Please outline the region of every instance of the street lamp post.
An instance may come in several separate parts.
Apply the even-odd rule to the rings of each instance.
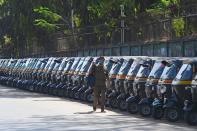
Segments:
[[[124,16],[125,18],[124,9],[124,5],[120,5],[121,13],[121,44],[124,44],[125,40],[124,36],[125,38],[125,25]]]

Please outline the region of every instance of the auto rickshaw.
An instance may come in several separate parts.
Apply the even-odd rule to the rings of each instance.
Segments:
[[[53,84],[50,85],[50,89],[52,89],[51,94],[54,95],[59,95],[58,92],[57,84],[58,85],[59,85],[61,81],[60,78],[62,77],[60,77],[63,71],[66,66],[66,65],[68,62],[68,58],[63,58],[61,62],[59,61],[60,62],[56,64],[53,71],[52,70],[51,79],[51,83]]]
[[[133,86],[133,94],[129,97],[128,97],[126,101],[127,103],[127,111],[132,114],[134,114],[138,112],[138,104],[141,99],[146,97],[145,92],[145,84],[147,80],[153,66],[154,62],[154,60],[150,59],[145,59],[140,61],[140,67],[138,72],[137,73],[135,79],[134,77]],[[131,80],[130,82],[132,82]]]
[[[85,77],[87,72],[90,67],[92,62],[94,59],[93,57],[86,57],[80,70],[77,75],[76,74],[74,78],[73,76],[73,80],[75,81],[76,85],[72,90],[73,95],[74,93],[74,98],[76,99],[80,99],[81,94],[83,93],[84,89],[82,89],[84,85],[85,81]],[[95,60],[99,58],[97,57],[96,57]]]
[[[117,58],[113,60],[115,64],[112,66],[112,68],[108,74],[109,76],[110,85],[110,89],[107,89],[106,102],[106,104],[113,108],[117,108],[117,98],[116,100],[117,92],[115,90],[115,81],[118,73],[124,61],[124,59],[122,58]]]
[[[57,91],[57,94],[60,96],[66,96],[66,90],[68,86],[69,81],[68,81],[67,77],[68,78],[67,76],[69,72],[69,71],[72,66],[74,62],[74,58],[69,58],[67,61],[66,65],[60,73],[62,74],[58,74],[57,78],[58,76],[59,78],[59,83],[56,87]]]
[[[155,97],[157,97],[157,85],[160,77],[163,72],[164,69],[167,64],[167,61],[163,60],[157,60],[157,58],[152,69],[150,73],[146,82],[145,87],[146,98],[141,99],[139,103],[138,104],[139,109],[138,110],[141,115],[145,117],[150,116],[152,113],[152,102],[153,102]]]
[[[33,72],[31,76],[32,76],[33,81],[30,86],[30,90],[36,92],[40,91],[39,90],[38,83],[41,82],[42,79],[41,76],[45,68],[49,62],[50,58],[44,58],[46,59],[40,60],[40,65],[38,62],[38,65],[37,65],[35,70]]]
[[[37,76],[38,71],[42,69],[47,62],[48,60],[48,58],[42,58],[38,59],[38,60],[34,67],[32,71],[29,75],[29,81],[26,86],[26,88],[30,91],[34,91],[34,83],[38,81]]]
[[[164,107],[165,111],[165,116],[169,121],[174,122],[178,120],[182,117],[183,112],[184,102],[185,100],[192,101],[191,87],[192,81],[192,80],[197,72],[197,61],[195,60],[190,60],[192,59],[183,61],[183,64],[175,78],[172,82],[172,96],[168,99],[166,98],[164,103],[165,103]],[[184,104],[187,105],[187,102]]]
[[[70,71],[69,77],[70,75],[69,79],[70,83],[68,88],[67,89],[67,96],[71,98],[74,98],[74,93],[72,91],[74,87],[78,85],[78,81],[75,81],[75,76],[77,76],[79,72],[82,67],[83,64],[85,60],[85,57],[82,57],[79,62],[75,69],[71,72]]]
[[[126,98],[128,97],[128,93],[127,95],[124,89],[124,81],[131,66],[134,60],[132,59],[134,58],[125,58],[125,59],[117,75],[115,82],[115,91],[117,95],[114,95],[114,98],[110,98],[113,99],[117,99],[114,101],[116,101],[118,109],[122,110],[123,111],[127,110],[126,109],[127,104],[126,103]],[[112,104],[111,106],[113,106]]]
[[[63,58],[58,58],[54,60],[54,67],[51,67],[47,73],[47,79],[48,83],[46,87],[48,89],[46,89],[48,93],[49,94],[53,95],[54,93],[53,92],[55,89],[56,85],[55,81],[55,77],[54,76],[56,75],[57,71],[60,66],[62,62]]]
[[[191,91],[191,93],[192,99],[190,100],[185,100],[184,103],[184,109],[183,107],[184,113],[184,118],[188,124],[193,125],[197,125],[197,73],[192,81],[191,87],[190,90],[188,86],[187,89]]]
[[[35,89],[37,92],[44,93],[44,87],[43,86],[47,84],[47,81],[45,80],[45,76],[51,64],[52,66],[53,63],[55,58],[54,57],[50,57],[47,62],[42,69],[38,71],[37,76],[38,82],[35,82]]]
[[[152,104],[152,116],[156,119],[161,119],[163,116],[164,112],[163,107],[164,103],[164,99],[169,98],[171,97],[172,93],[172,87],[171,85],[173,80],[176,76],[178,72],[182,65],[182,61],[181,60],[173,59],[169,61],[168,62],[167,66],[165,66],[164,70],[159,80],[157,87],[157,96],[154,100]]]
[[[65,92],[65,94],[63,94],[67,97],[70,97],[68,92],[72,89],[73,86],[72,79],[71,79],[73,74],[74,74],[75,71],[81,60],[81,57],[76,57],[76,59],[75,57],[72,65],[68,72],[66,74],[66,80],[67,80],[64,86]]]
[[[42,75],[42,81],[40,85],[40,92],[43,93],[49,94],[49,88],[48,84],[50,84],[51,74],[51,73],[55,66],[57,62],[57,60],[58,62],[60,58],[53,58],[51,62],[48,67],[47,67],[45,71]]]

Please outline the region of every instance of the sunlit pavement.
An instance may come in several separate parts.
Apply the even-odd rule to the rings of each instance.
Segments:
[[[50,131],[69,130],[73,131],[88,130],[114,130],[118,131],[127,130],[138,131],[142,130],[149,131],[157,131],[155,130],[164,131],[196,131],[197,127],[189,126],[183,122],[170,123],[165,120],[154,120],[151,118],[143,118],[138,115],[129,115],[131,114],[116,111],[116,112],[108,110],[104,113],[100,113],[100,108],[96,112],[92,112],[92,106],[85,103],[80,102],[40,94],[23,91],[17,89],[0,86],[0,131]]]

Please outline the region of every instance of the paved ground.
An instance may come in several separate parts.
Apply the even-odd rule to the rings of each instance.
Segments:
[[[157,130],[162,131],[197,131],[197,127],[188,126],[188,125],[182,122],[174,123],[169,123],[166,121],[154,120],[151,118],[142,118],[138,115],[129,115],[131,114],[116,111],[116,112],[111,111],[107,110],[106,113],[100,113],[100,109],[96,112],[92,112],[92,106],[75,101],[39,94],[26,92],[17,89],[0,86],[0,131],[57,131],[68,130],[72,131],[89,130],[108,130],[119,131],[126,130],[139,131],[144,130],[149,131],[153,131]]]

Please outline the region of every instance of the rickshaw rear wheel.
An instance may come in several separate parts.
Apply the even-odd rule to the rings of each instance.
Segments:
[[[90,103],[93,102],[93,97],[91,93],[89,93],[85,95],[85,97],[86,101]]]
[[[139,107],[140,110],[139,111],[141,115],[141,116],[146,117],[150,116],[152,114],[152,110],[150,105],[148,104],[144,104],[140,105],[140,109]]]
[[[110,100],[109,99],[109,104],[111,108],[117,108],[118,107],[118,103],[116,98],[109,98]]]
[[[125,100],[123,99],[117,101],[118,109],[122,111],[126,111],[127,109],[127,104]]]
[[[178,121],[180,116],[179,117],[179,112],[177,108],[168,108],[166,114],[167,112],[166,116],[167,120],[171,122],[173,122]]]
[[[161,107],[154,107],[152,111],[153,111],[152,114],[153,118],[156,119],[161,119],[163,117],[164,113],[163,108]]]
[[[130,103],[128,103],[127,109],[129,113],[134,114],[138,113],[138,104],[134,102]]]

